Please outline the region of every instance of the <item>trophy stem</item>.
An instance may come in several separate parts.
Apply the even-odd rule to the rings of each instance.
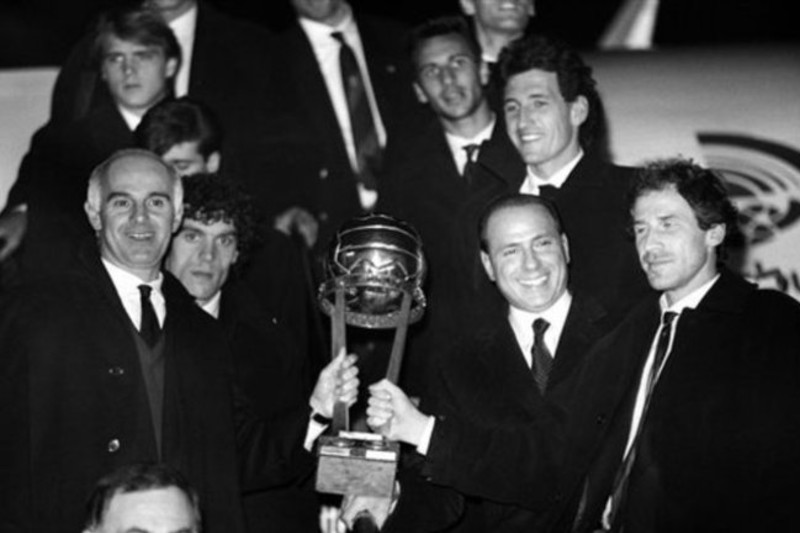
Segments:
[[[344,287],[340,285],[336,287],[335,296],[335,305],[331,320],[332,352],[332,359],[335,359],[342,349],[346,348],[345,302]],[[335,436],[341,431],[347,431],[349,428],[349,411],[347,406],[344,402],[336,401],[334,405],[333,416],[331,427],[332,432]]]
[[[388,380],[395,384],[398,383],[400,370],[401,367],[407,334],[412,297],[410,291],[404,291],[397,327],[395,333],[386,376]]]

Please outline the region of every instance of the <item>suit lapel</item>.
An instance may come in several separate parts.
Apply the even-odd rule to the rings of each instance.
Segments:
[[[540,411],[542,397],[538,390],[531,371],[526,362],[518,344],[514,333],[506,317],[504,315],[502,320],[498,320],[493,328],[487,350],[481,350],[481,356],[488,381],[494,384],[492,394],[500,394],[508,398],[509,402],[521,405],[525,411],[535,417]]]
[[[553,367],[549,378],[548,390],[551,390],[565,379],[574,373],[588,351],[599,338],[603,332],[599,322],[606,316],[605,311],[596,303],[592,300],[575,295],[568,313],[557,349]]]
[[[306,95],[301,99],[304,109],[298,110],[304,113],[317,132],[317,139],[324,140],[323,146],[337,146],[332,153],[327,154],[327,158],[335,159],[338,168],[350,168],[349,159],[335,112],[311,44],[299,24],[295,24],[287,33],[288,49],[285,56],[291,59],[289,66],[294,82],[294,89],[297,93]]]

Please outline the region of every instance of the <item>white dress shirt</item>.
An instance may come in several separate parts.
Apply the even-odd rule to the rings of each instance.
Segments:
[[[623,458],[627,457],[631,449],[638,430],[642,422],[644,408],[647,397],[648,378],[654,362],[656,347],[663,323],[657,330],[651,344],[647,359],[641,373],[627,442]],[[683,310],[696,308],[718,279],[718,274],[714,278],[670,306],[666,300],[666,296],[662,294],[659,301],[662,318],[665,312],[675,312],[678,316],[673,319],[668,347],[656,380],[667,363],[670,356],[676,330]],[[603,522],[606,527],[610,527],[609,518],[612,502],[609,496],[603,515]]]
[[[464,168],[467,162],[467,154],[463,147],[473,144],[481,145],[485,141],[491,138],[495,126],[496,120],[493,118],[487,127],[482,130],[472,138],[466,138],[455,135],[445,131],[445,136],[459,174],[463,174]],[[480,154],[480,148],[473,157],[476,161]]]
[[[550,323],[544,335],[544,342],[554,359],[557,354],[557,350],[560,339],[572,301],[572,294],[566,290],[551,307],[540,313],[533,313],[512,307],[509,310],[509,321],[523,356],[529,368],[532,367],[531,351],[534,341],[534,336],[532,326],[534,321],[540,317]]]
[[[532,367],[531,350],[534,342],[532,324],[538,318],[543,318],[550,324],[544,335],[544,342],[555,360],[557,349],[572,302],[572,294],[566,290],[553,305],[542,313],[533,313],[512,307],[510,307],[508,319],[517,342],[528,367]],[[422,455],[426,455],[430,444],[435,425],[435,417],[429,415],[427,423],[416,449]]]
[[[169,23],[169,26],[172,30],[180,46],[181,52],[181,66],[175,78],[175,97],[185,96],[188,92],[191,64],[192,60],[198,9],[196,3],[193,7]]]
[[[523,194],[536,195],[540,195],[540,187],[544,185],[552,186],[559,189],[565,183],[573,169],[575,168],[585,153],[581,149],[577,156],[551,176],[546,178],[536,175],[528,165],[527,169],[527,174],[519,192]]]
[[[360,69],[377,134],[380,147],[386,147],[386,131],[380,115],[366,62],[363,46],[351,8],[346,5],[347,13],[344,19],[335,27],[300,17],[299,23],[309,40],[316,58],[332,103],[349,158],[352,169],[356,172],[360,171],[357,159],[346,96],[344,90],[339,61],[340,42],[331,35],[335,32],[340,32],[343,38],[353,51]],[[377,192],[365,189],[358,183],[359,195],[362,206],[367,210],[377,202]]]
[[[150,296],[159,324],[163,328],[166,312],[165,300],[162,292],[163,274],[159,272],[158,278],[146,283],[136,276],[115,265],[102,257],[102,262],[107,271],[127,313],[132,323],[140,330],[142,313],[139,286],[143,284],[149,285],[152,289]]]

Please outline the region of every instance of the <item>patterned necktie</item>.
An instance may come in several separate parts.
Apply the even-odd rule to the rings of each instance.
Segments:
[[[139,330],[139,334],[149,347],[153,347],[157,342],[161,332],[160,326],[150,297],[152,289],[149,285],[142,284],[138,286],[140,294],[141,310],[141,324]]]
[[[358,166],[357,179],[366,189],[376,190],[375,172],[379,170],[381,163],[381,149],[365,86],[357,60],[353,51],[346,42],[341,32],[334,32],[331,36],[341,44],[339,57],[342,80],[351,122],[351,128]]]
[[[475,167],[477,166],[476,160],[478,151],[480,147],[480,144],[471,143],[473,144],[468,144],[462,147],[466,154],[466,162],[463,168],[462,175],[464,178],[467,185],[471,185],[474,180]]]
[[[662,317],[662,323],[656,346],[652,365],[647,377],[645,399],[638,428],[630,449],[619,468],[615,477],[611,498],[611,506],[607,516],[608,525],[614,525],[625,502],[628,482],[636,457],[642,429],[650,402],[651,395],[655,385],[668,350],[674,320],[678,317],[678,313],[672,312],[665,312]]]
[[[541,318],[536,318],[533,323],[534,340],[531,352],[533,377],[540,391],[543,395],[546,390],[549,375],[553,362],[553,358],[544,341],[544,335],[550,324],[545,320]]]

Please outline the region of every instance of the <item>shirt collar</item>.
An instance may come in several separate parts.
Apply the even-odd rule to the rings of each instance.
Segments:
[[[680,313],[686,309],[693,309],[697,307],[705,296],[713,286],[721,275],[719,273],[710,280],[670,306],[667,302],[666,295],[662,293],[659,299],[659,305],[662,312],[670,311]]]
[[[334,45],[339,46],[337,42],[331,38],[331,34],[338,31],[345,35],[351,35],[357,32],[352,10],[349,5],[345,3],[343,7],[347,10],[344,18],[339,24],[332,26],[302,17],[298,19],[300,25],[308,37],[312,45],[312,48],[316,49],[321,46],[329,45],[330,46]]]
[[[204,304],[200,305],[201,309],[213,317],[213,318],[218,319],[220,313],[221,291],[217,291],[217,293],[208,301]]]
[[[142,119],[142,117],[118,105],[118,109],[121,115],[127,126],[131,131],[135,131]]]
[[[198,11],[197,4],[191,7],[191,8],[168,24],[179,41],[189,38],[194,35],[194,30],[196,26],[197,16]]]
[[[534,173],[528,165],[527,170],[527,179],[538,188],[539,186],[547,185],[559,188],[563,186],[570,174],[580,161],[584,154],[582,148],[577,155],[569,162],[551,176],[548,178],[543,178]]]
[[[563,326],[572,300],[571,294],[567,289],[552,306],[540,313],[534,313],[511,306],[509,306],[509,319],[515,324],[529,329],[534,320],[538,318],[542,318],[548,321],[553,327],[559,324]]]
[[[455,135],[445,131],[445,136],[449,146],[454,153],[458,153],[464,147],[471,144],[481,145],[485,141],[490,139],[492,135],[496,122],[496,118],[494,116],[487,126],[472,138],[466,138]]]
[[[157,277],[154,281],[145,282],[138,277],[123,269],[104,258],[101,258],[103,264],[107,271],[118,294],[124,294],[139,293],[138,286],[144,284],[151,286],[155,292],[161,294],[164,276],[160,271]]]

